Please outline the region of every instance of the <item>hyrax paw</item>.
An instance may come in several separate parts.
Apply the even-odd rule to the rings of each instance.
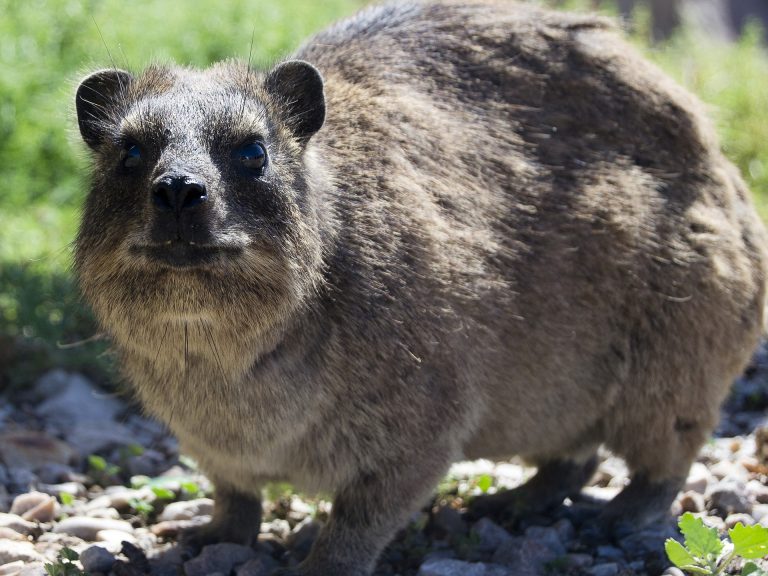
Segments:
[[[250,531],[244,530],[237,530],[229,527],[214,523],[211,523],[187,529],[182,532],[180,539],[180,546],[184,557],[191,558],[199,554],[203,547],[212,544],[223,542],[233,543],[249,546],[253,544],[256,538]]]

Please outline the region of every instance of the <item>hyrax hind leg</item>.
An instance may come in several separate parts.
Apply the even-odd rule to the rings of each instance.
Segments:
[[[244,493],[224,482],[215,482],[214,508],[211,523],[185,530],[181,535],[181,544],[183,552],[186,556],[193,557],[206,545],[215,543],[224,542],[252,545],[256,543],[259,532],[262,513],[262,502],[257,490],[253,493]]]
[[[597,457],[593,449],[575,459],[553,459],[542,462],[534,476],[524,484],[516,488],[478,497],[473,500],[470,506],[470,515],[476,518],[488,516],[504,523],[542,512],[560,504],[566,498],[578,494],[581,489],[592,476],[597,466]]]

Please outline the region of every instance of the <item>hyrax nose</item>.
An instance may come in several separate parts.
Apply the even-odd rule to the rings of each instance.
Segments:
[[[201,181],[186,175],[180,176],[164,176],[155,181],[152,187],[152,201],[157,209],[163,211],[172,211],[179,214],[183,211],[192,209],[206,202],[208,198],[205,184]]]

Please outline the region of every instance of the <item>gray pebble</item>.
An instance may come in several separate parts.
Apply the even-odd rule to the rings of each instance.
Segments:
[[[607,545],[602,545],[597,547],[596,552],[598,558],[605,560],[623,560],[625,555],[624,551],[619,548],[613,546]]]
[[[433,514],[432,521],[434,526],[445,533],[450,536],[461,536],[467,533],[467,527],[466,523],[459,512],[455,509],[448,506],[442,506]]]
[[[491,564],[479,563],[471,563],[458,560],[434,560],[423,563],[419,569],[418,576],[514,576],[528,576],[521,573],[511,571],[504,567]]]
[[[501,545],[512,540],[513,536],[503,528],[488,518],[481,518],[471,527],[471,533],[478,539],[477,550],[481,552],[487,552],[492,553]]]
[[[569,567],[574,568],[578,568],[582,569],[590,567],[594,564],[594,558],[590,554],[578,553],[569,553],[565,558],[565,564]]]
[[[189,520],[199,516],[210,515],[213,513],[213,500],[208,498],[202,498],[193,500],[174,502],[166,506],[158,519],[161,521],[166,521]]]
[[[591,576],[615,576],[619,571],[619,565],[616,563],[604,563],[593,566],[585,571]]]
[[[751,516],[747,514],[743,513],[734,513],[736,514],[731,514],[725,519],[725,523],[726,527],[730,529],[740,523],[746,526],[750,526],[755,524],[755,519]]]
[[[110,572],[116,560],[114,555],[101,546],[91,546],[80,553],[80,560],[85,571],[92,572],[98,572],[106,574]]]
[[[28,535],[32,534],[38,526],[35,523],[25,520],[21,517],[15,514],[0,513],[0,527],[9,528],[21,534]]]
[[[128,533],[133,533],[133,528],[129,522],[105,518],[81,517],[76,517],[65,518],[55,526],[53,531],[56,533],[65,533],[89,541],[95,541],[97,538],[97,532],[104,530],[116,530]]]
[[[705,503],[704,496],[700,493],[693,490],[689,490],[682,495],[679,499],[679,503],[681,508],[681,512],[702,512],[705,508]]]
[[[513,573],[518,575],[535,574],[542,569],[544,565],[565,555],[565,550],[561,543],[557,542],[558,546],[552,547],[547,542],[529,537],[514,538],[497,549],[492,558],[492,562],[511,568]]]
[[[279,563],[269,555],[265,554],[261,554],[256,558],[248,561],[241,565],[236,571],[236,576],[269,576],[272,572],[274,570],[279,567]]]
[[[557,534],[560,541],[567,544],[575,538],[576,531],[571,521],[565,518],[564,518],[554,523],[551,528],[554,529]]]
[[[748,513],[752,507],[745,493],[745,489],[742,483],[734,482],[722,482],[712,488],[707,495],[710,510],[716,510],[719,515],[724,518],[733,513]]]
[[[0,540],[0,565],[18,561],[22,561],[26,563],[31,562],[43,561],[44,559],[36,550],[34,545],[30,542],[26,541]]]
[[[256,557],[257,553],[250,547],[236,544],[226,543],[208,545],[204,547],[200,555],[195,558],[184,563],[184,569],[186,576],[209,576],[216,572],[221,572],[228,575],[233,569]]]
[[[533,540],[545,544],[552,552],[556,556],[561,556],[565,555],[566,551],[564,546],[560,539],[559,532],[554,528],[550,527],[532,526],[525,530],[525,535],[526,539]]]

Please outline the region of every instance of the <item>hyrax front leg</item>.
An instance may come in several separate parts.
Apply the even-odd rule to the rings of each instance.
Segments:
[[[634,531],[661,520],[668,515],[672,503],[685,482],[685,476],[651,480],[646,474],[641,472],[633,475],[629,484],[615,497],[607,504],[598,517],[598,528],[606,536],[618,539]]]
[[[262,512],[262,505],[258,487],[251,493],[244,493],[225,483],[217,482],[215,486],[214,509],[211,522],[202,526],[186,530],[183,534],[181,540],[181,545],[187,555],[194,555],[204,546],[214,543],[223,542],[228,542],[246,545],[252,545],[256,543],[260,528]]]
[[[274,576],[368,576],[374,569],[377,558],[399,528],[404,526],[410,514],[429,499],[436,484],[448,469],[448,460],[437,462],[430,458],[426,467],[426,458],[414,456],[422,462],[403,464],[393,463],[386,469],[362,474],[353,482],[336,494],[329,522],[323,527],[307,559],[294,569],[277,571]],[[412,469],[400,467],[411,465]]]
[[[501,491],[495,494],[479,496],[473,500],[470,506],[471,515],[477,518],[488,516],[503,523],[539,513],[558,505],[566,498],[577,494],[591,477],[597,467],[597,457],[592,451],[590,455],[575,459],[556,459],[541,463],[535,475],[524,484],[514,489]]]

